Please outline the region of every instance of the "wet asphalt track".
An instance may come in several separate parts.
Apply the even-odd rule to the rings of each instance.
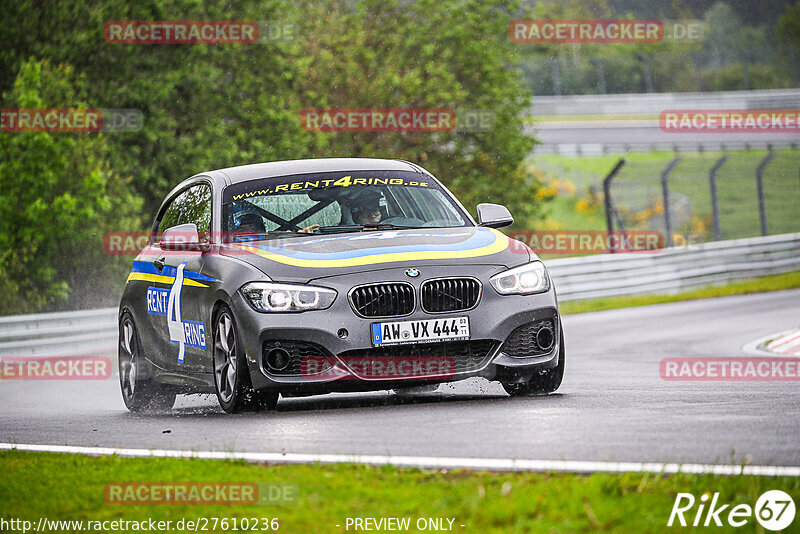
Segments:
[[[52,381],[0,381],[0,442],[133,448],[493,458],[651,462],[726,463],[746,459],[754,464],[800,466],[800,382],[665,382],[659,376],[659,361],[665,357],[744,356],[741,347],[751,340],[800,325],[800,290],[794,290],[565,316],[567,371],[561,390],[547,397],[508,398],[500,386],[476,379],[440,387],[437,392],[404,397],[379,393],[282,399],[276,413],[227,416],[220,411],[214,398],[182,397],[170,414],[136,415],[125,411],[115,378],[98,382]]]

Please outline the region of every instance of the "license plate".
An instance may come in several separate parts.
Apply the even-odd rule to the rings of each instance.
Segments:
[[[428,343],[446,340],[468,340],[470,336],[468,317],[449,318],[388,322],[372,323],[372,345],[377,346],[383,346],[416,343]]]

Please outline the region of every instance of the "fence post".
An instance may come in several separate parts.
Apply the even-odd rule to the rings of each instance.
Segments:
[[[557,58],[550,58],[549,63],[550,63],[553,80],[553,91],[554,95],[558,96],[562,96],[561,75],[560,70]]]
[[[790,58],[790,69],[795,86],[800,88],[800,76],[798,72],[798,69],[796,53],[794,48],[790,46],[787,46]]]
[[[763,187],[763,172],[768,163],[771,161],[775,154],[769,146],[769,152],[759,164],[756,170],[756,180],[758,201],[760,225],[762,237],[768,235],[766,214],[764,190]]]
[[[654,93],[654,89],[653,78],[649,60],[644,54],[639,53],[635,55],[639,60],[643,62],[645,77],[646,93]]]
[[[626,162],[624,158],[621,158],[615,165],[613,169],[609,173],[603,180],[603,186],[605,210],[608,233],[609,239],[612,234],[614,226],[613,221],[613,207],[610,188],[611,188],[611,182],[616,175]],[[612,247],[609,252],[615,252]]]
[[[702,71],[700,58],[699,58],[697,53],[690,53],[691,57],[694,68],[694,71],[697,88],[697,92],[701,92],[704,90],[702,77],[701,72]]]
[[[665,219],[666,237],[665,246],[669,248],[674,245],[673,241],[672,224],[669,206],[669,197],[668,176],[679,162],[682,157],[676,156],[661,173],[661,179],[663,202]]]
[[[606,83],[603,62],[598,58],[593,55],[590,59],[594,64],[596,68],[597,72],[598,82],[598,88],[599,94],[606,94]]]
[[[716,161],[709,172],[709,179],[712,209],[714,232],[714,239],[719,242],[722,238],[720,223],[719,219],[718,200],[716,184],[716,177],[719,170],[725,163],[729,157],[728,155],[724,155]]]

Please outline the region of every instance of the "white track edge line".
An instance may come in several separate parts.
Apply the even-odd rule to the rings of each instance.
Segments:
[[[770,466],[657,463],[553,460],[403,456],[287,453],[230,452],[218,451],[161,450],[28,444],[0,443],[0,450],[10,450],[80,454],[95,456],[116,455],[123,457],[158,457],[237,460],[284,464],[321,463],[325,464],[354,463],[382,466],[387,465],[398,467],[429,468],[449,468],[482,469],[496,471],[555,471],[585,473],[618,473],[629,472],[667,474],[687,473],[695,474],[770,476],[800,477],[800,466]]]
[[[759,347],[769,341],[783,336],[796,331],[796,329],[792,329],[770,334],[748,342],[743,345],[741,349],[744,353],[756,356],[778,357],[779,358],[783,357],[787,358],[793,356],[791,355],[785,354],[760,348]]]

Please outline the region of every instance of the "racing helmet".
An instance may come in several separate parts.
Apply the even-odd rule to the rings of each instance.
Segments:
[[[263,218],[256,209],[246,206],[232,214],[230,228],[233,233],[266,233],[266,229]]]
[[[386,207],[386,201],[384,196],[378,188],[372,187],[367,187],[356,191],[348,200],[347,205],[354,221],[358,220],[360,217],[364,217],[377,212],[380,212],[380,220],[387,218],[388,213]]]

